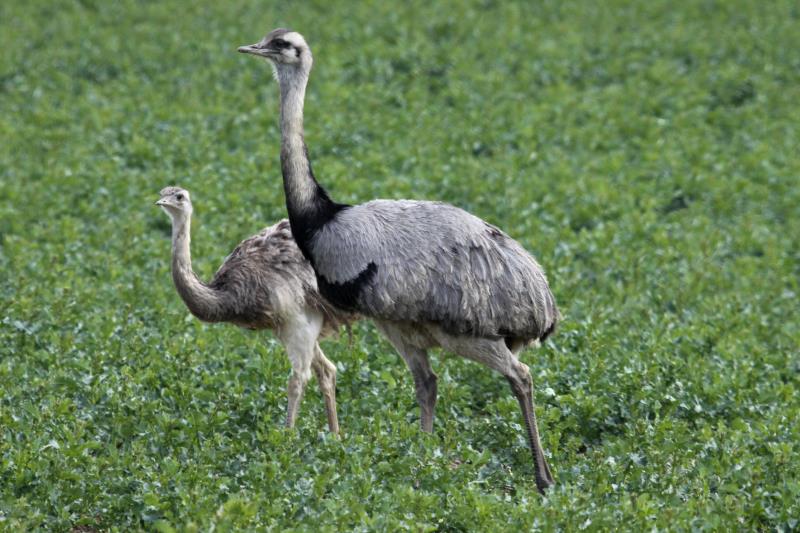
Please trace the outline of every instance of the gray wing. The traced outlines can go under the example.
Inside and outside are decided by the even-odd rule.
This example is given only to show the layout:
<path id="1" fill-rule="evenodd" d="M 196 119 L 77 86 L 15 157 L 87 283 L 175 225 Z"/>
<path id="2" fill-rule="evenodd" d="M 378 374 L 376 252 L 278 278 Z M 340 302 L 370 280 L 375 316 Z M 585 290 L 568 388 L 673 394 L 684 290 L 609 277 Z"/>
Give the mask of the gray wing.
<path id="1" fill-rule="evenodd" d="M 431 202 L 378 200 L 344 210 L 318 232 L 310 244 L 315 268 L 321 281 L 345 286 L 360 277 L 366 281 L 356 290 L 355 309 L 378 319 L 436 322 L 450 332 L 488 336 L 510 336 L 524 338 L 540 338 L 550 332 L 557 321 L 558 313 L 543 271 L 532 256 L 515 241 L 495 227 L 460 209 L 446 204 Z"/>

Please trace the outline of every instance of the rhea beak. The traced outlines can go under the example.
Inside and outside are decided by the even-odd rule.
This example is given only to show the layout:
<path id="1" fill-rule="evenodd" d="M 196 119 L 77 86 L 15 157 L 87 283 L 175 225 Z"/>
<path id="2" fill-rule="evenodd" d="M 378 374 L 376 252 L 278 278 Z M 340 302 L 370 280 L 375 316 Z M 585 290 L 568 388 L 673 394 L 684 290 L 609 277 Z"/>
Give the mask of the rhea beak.
<path id="1" fill-rule="evenodd" d="M 240 46 L 237 51 L 241 53 L 246 53 L 261 56 L 266 56 L 275 51 L 272 50 L 272 49 L 265 47 L 260 43 L 254 43 L 256 44 Z"/>
<path id="2" fill-rule="evenodd" d="M 157 206 L 162 206 L 167 205 L 166 199 L 164 198 L 162 198 L 155 202 L 156 207 Z"/>

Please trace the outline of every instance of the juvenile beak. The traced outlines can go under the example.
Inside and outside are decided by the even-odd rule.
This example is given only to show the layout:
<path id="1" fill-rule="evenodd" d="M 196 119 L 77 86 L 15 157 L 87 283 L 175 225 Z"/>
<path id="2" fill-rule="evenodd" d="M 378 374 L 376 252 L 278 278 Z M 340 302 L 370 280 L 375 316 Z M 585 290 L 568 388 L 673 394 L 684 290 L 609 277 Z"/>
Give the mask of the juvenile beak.
<path id="1" fill-rule="evenodd" d="M 166 202 L 164 198 L 161 198 L 155 202 L 155 205 L 160 206 L 166 205 Z"/>

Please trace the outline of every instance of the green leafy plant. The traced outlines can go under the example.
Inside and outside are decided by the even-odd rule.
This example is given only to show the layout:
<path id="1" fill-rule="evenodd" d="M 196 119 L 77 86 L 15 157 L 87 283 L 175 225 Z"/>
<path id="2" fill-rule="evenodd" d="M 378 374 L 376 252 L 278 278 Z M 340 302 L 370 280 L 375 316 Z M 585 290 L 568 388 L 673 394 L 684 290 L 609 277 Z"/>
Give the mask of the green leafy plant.
<path id="1" fill-rule="evenodd" d="M 444 2 L 380 3 L 172 2 L 5 2 L 0 8 L 0 448 L 0 530 L 115 531 L 302 530 L 795 530 L 799 527 L 800 225 L 798 130 L 800 122 L 800 12 L 795 2 Z M 270 335 L 202 324 L 191 318 L 175 293 L 169 275 L 169 227 L 152 203 L 164 185 L 178 184 L 192 190 L 196 211 L 195 268 L 207 278 L 237 241 L 285 215 L 278 157 L 277 91 L 268 71 L 235 51 L 281 24 L 305 33 L 317 58 L 307 102 L 307 139 L 318 176 L 342 201 L 415 197 L 452 202 L 505 229 L 537 256 L 547 271 L 566 321 L 547 344 L 522 356 L 532 371 L 543 441 L 558 483 L 544 498 L 537 495 L 517 407 L 502 378 L 459 358 L 435 355 L 440 394 L 434 435 L 420 433 L 410 373 L 368 322 L 355 327 L 353 341 L 328 341 L 323 349 L 337 364 L 341 440 L 327 435 L 319 394 L 310 386 L 296 431 L 282 428 L 287 361 Z"/>

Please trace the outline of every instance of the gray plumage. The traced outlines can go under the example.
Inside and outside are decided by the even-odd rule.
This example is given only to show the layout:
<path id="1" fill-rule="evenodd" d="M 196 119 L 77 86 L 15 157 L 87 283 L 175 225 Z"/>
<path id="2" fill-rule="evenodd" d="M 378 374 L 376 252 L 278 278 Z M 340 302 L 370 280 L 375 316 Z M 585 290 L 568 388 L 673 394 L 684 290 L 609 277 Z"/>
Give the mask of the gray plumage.
<path id="1" fill-rule="evenodd" d="M 438 345 L 504 374 L 520 404 L 534 461 L 537 486 L 541 492 L 554 483 L 540 442 L 533 403 L 532 380 L 528 367 L 517 359 L 520 349 L 533 341 L 543 339 L 555 329 L 559 314 L 544 273 L 534 258 L 515 241 L 495 227 L 455 207 L 437 202 L 378 200 L 355 206 L 335 203 L 315 180 L 304 139 L 303 124 L 304 96 L 313 62 L 312 53 L 302 35 L 282 28 L 272 32 L 256 44 L 240 47 L 238 51 L 266 58 L 272 65 L 280 87 L 281 164 L 288 215 L 296 242 L 315 270 L 321 295 L 341 309 L 353 310 L 375 319 L 376 325 L 393 344 L 412 371 L 420 410 L 422 430 L 432 431 L 438 381 L 430 366 L 427 350 Z"/>
<path id="2" fill-rule="evenodd" d="M 345 209 L 315 234 L 309 243 L 317 274 L 332 283 L 340 284 L 354 279 L 372 263 L 375 267 L 375 274 L 360 292 L 355 306 L 359 311 L 378 319 L 436 323 L 449 333 L 521 339 L 540 339 L 551 332 L 557 321 L 558 311 L 544 275 L 537 262 L 514 240 L 494 226 L 456 207 L 438 202 L 377 200 Z"/>
<path id="3" fill-rule="evenodd" d="M 209 283 L 203 283 L 192 270 L 190 250 L 191 217 L 193 209 L 189 192 L 178 187 L 163 188 L 157 203 L 172 219 L 172 276 L 176 290 L 192 314 L 200 320 L 208 322 L 228 322 L 249 329 L 273 329 L 284 344 L 293 369 L 289 387 L 289 407 L 287 411 L 287 425 L 294 425 L 300 399 L 312 368 L 317 374 L 326 404 L 331 432 L 339 432 L 335 405 L 335 367 L 323 354 L 317 343 L 318 336 L 335 332 L 342 325 L 353 319 L 353 315 L 336 310 L 319 295 L 313 270 L 294 242 L 288 220 L 283 220 L 242 241 L 224 261 Z"/>

